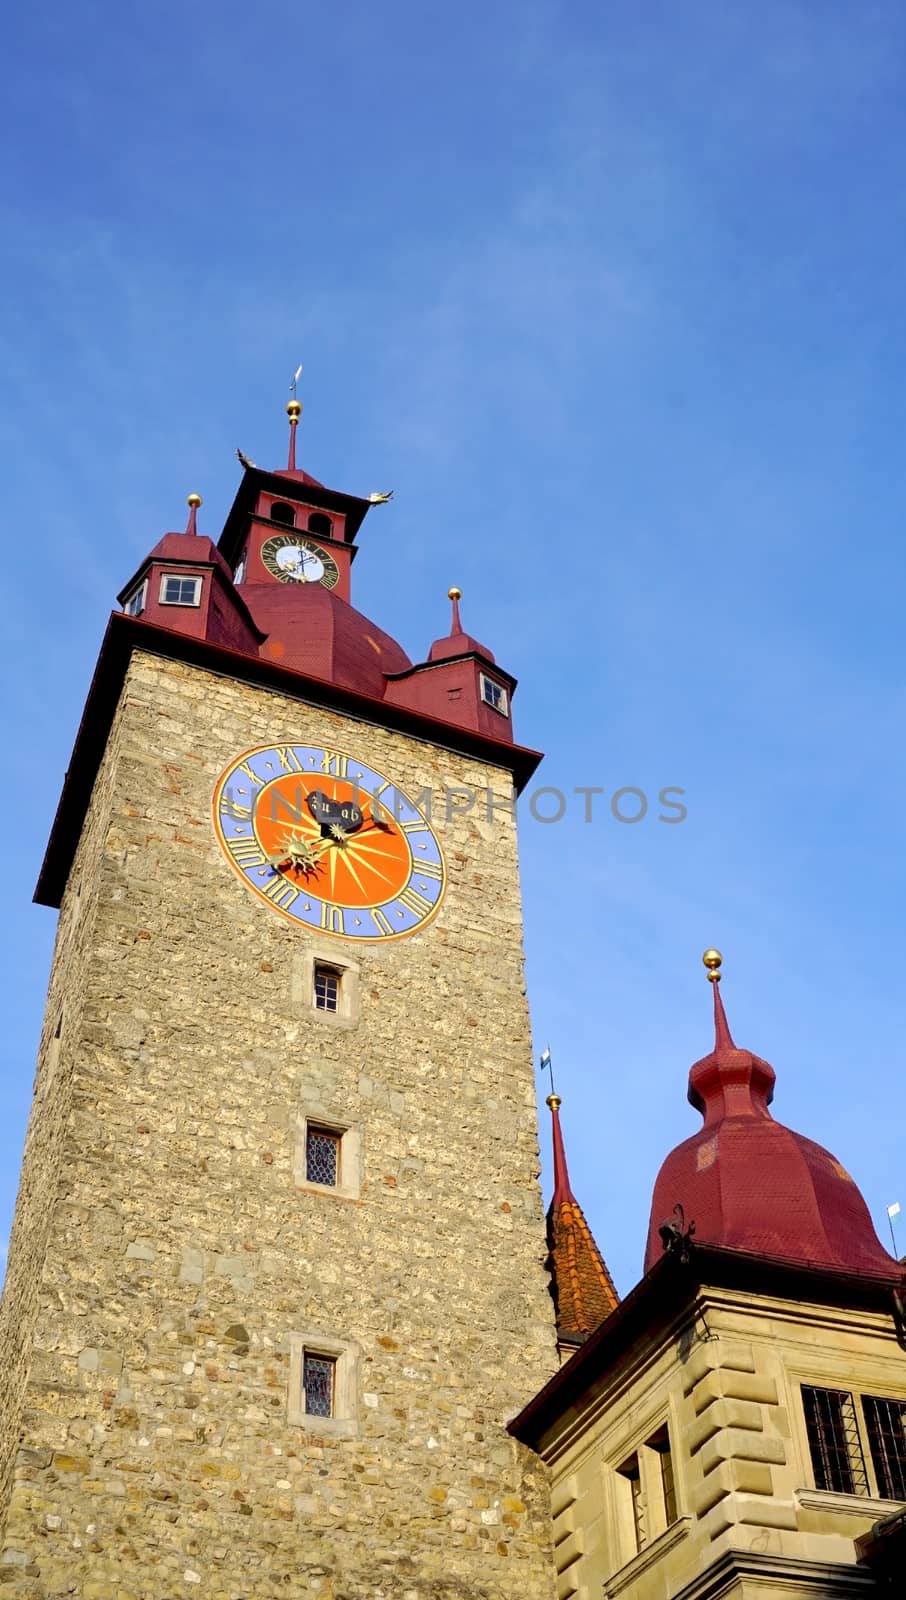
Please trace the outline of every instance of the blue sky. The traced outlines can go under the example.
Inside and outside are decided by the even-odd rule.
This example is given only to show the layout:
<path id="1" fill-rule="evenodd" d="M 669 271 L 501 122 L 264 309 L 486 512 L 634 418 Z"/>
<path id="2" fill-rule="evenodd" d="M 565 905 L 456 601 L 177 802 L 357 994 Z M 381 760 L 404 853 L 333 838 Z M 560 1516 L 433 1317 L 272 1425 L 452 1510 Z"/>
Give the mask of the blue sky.
<path id="1" fill-rule="evenodd" d="M 521 840 L 530 994 L 538 1044 L 552 1044 L 574 1185 L 623 1292 L 639 1275 L 653 1177 L 668 1148 L 700 1124 L 684 1100 L 687 1066 L 710 1046 L 710 997 L 699 955 L 712 942 L 725 952 L 724 998 L 736 1036 L 777 1068 L 776 1116 L 830 1147 L 859 1180 L 885 1241 L 887 1202 L 905 1197 L 903 1055 L 906 513 L 904 244 L 906 240 L 906 16 L 895 0 L 615 5 L 503 0 L 439 9 L 409 3 L 157 5 L 146 9 L 52 3 L 8 18 L 1 265 L 4 306 L 0 414 L 7 503 L 4 562 L 6 919 L 0 1235 L 12 1210 L 55 918 L 29 901 L 105 620 L 116 592 L 163 530 L 183 526 L 187 491 L 204 494 L 201 528 L 216 537 L 237 483 L 236 444 L 264 465 L 283 460 L 286 380 L 303 359 L 301 459 L 321 480 L 356 493 L 393 486 L 395 502 L 370 518 L 356 570 L 356 602 L 418 657 L 446 626 L 448 584 L 462 586 L 464 622 L 518 678 L 517 736 L 547 751 L 544 783 L 601 786 L 600 817 L 586 825 L 578 798 L 557 826 L 522 819 Z M 650 814 L 634 827 L 613 821 L 606 798 L 628 784 L 650 795 Z M 683 787 L 690 813 L 679 827 L 656 822 L 658 789 Z"/>

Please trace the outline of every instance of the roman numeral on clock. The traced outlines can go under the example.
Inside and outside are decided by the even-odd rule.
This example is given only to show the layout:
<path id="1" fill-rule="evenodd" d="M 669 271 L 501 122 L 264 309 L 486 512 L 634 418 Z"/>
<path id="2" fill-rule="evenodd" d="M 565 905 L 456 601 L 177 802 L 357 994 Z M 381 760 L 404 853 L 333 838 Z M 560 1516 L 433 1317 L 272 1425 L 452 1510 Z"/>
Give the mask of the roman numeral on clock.
<path id="1" fill-rule="evenodd" d="M 339 907 L 328 902 L 323 902 L 321 906 L 321 926 L 322 930 L 338 934 L 345 933 L 343 910 Z"/>
<path id="2" fill-rule="evenodd" d="M 220 813 L 238 820 L 251 820 L 251 809 L 224 794 L 221 798 L 219 807 Z"/>
<path id="3" fill-rule="evenodd" d="M 283 909 L 288 909 L 298 897 L 300 891 L 279 874 L 275 875 L 263 890 L 264 895 L 273 903 Z"/>
<path id="4" fill-rule="evenodd" d="M 370 914 L 379 932 L 383 936 L 392 935 L 394 931 L 388 919 L 382 910 L 378 906 L 371 909 Z"/>
<path id="5" fill-rule="evenodd" d="M 296 756 L 292 747 L 278 747 L 277 752 L 281 767 L 284 771 L 300 772 L 303 770 Z"/>
<path id="6" fill-rule="evenodd" d="M 441 881 L 443 877 L 443 870 L 440 864 L 428 861 L 423 862 L 417 862 L 415 868 L 415 875 L 421 877 L 437 881 Z"/>
<path id="7" fill-rule="evenodd" d="M 398 901 L 417 917 L 421 919 L 434 909 L 433 903 L 409 884 L 397 897 Z"/>
<path id="8" fill-rule="evenodd" d="M 328 773 L 338 778 L 346 778 L 348 765 L 348 758 L 338 753 L 325 750 L 320 768 L 323 772 Z"/>
<path id="9" fill-rule="evenodd" d="M 256 839 L 251 838 L 234 838 L 227 841 L 230 852 L 236 862 L 243 868 L 262 866 L 266 863 L 266 858 Z"/>

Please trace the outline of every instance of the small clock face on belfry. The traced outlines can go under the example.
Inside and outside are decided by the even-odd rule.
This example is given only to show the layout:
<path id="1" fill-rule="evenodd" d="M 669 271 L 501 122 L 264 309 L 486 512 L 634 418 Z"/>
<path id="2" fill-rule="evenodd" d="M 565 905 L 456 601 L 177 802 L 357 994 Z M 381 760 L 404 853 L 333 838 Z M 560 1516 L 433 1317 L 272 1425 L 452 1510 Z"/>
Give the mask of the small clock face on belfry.
<path id="1" fill-rule="evenodd" d="M 326 588 L 333 588 L 339 580 L 339 570 L 335 561 L 327 550 L 293 534 L 272 536 L 261 547 L 261 559 L 272 576 L 283 582 L 319 582 Z"/>
<path id="2" fill-rule="evenodd" d="M 281 745 L 257 747 L 233 761 L 216 784 L 213 802 L 214 830 L 230 864 L 249 889 L 278 912 L 315 932 L 372 942 L 409 936 L 421 930 L 436 914 L 445 892 L 446 868 L 440 845 L 427 819 L 392 781 L 351 755 L 320 747 Z"/>

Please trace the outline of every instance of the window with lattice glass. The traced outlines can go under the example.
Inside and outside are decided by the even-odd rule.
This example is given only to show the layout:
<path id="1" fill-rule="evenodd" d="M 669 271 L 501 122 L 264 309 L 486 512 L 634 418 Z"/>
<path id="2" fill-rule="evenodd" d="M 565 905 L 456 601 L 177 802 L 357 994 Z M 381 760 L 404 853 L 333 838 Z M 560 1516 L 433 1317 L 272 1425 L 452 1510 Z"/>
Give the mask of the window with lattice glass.
<path id="1" fill-rule="evenodd" d="M 672 1456 L 668 1429 L 666 1425 L 648 1441 L 648 1446 L 654 1454 L 659 1471 L 660 1483 L 666 1526 L 671 1526 L 677 1519 L 677 1499 Z"/>
<path id="2" fill-rule="evenodd" d="M 336 1187 L 339 1181 L 340 1137 L 338 1133 L 309 1124 L 306 1130 L 306 1177 L 309 1182 Z"/>
<path id="3" fill-rule="evenodd" d="M 872 1463 L 877 1480 L 878 1492 L 882 1498 L 906 1502 L 906 1402 L 869 1396 L 863 1396 L 862 1405 Z"/>
<path id="4" fill-rule="evenodd" d="M 330 1417 L 334 1415 L 334 1403 L 336 1358 L 317 1354 L 306 1350 L 303 1359 L 303 1385 L 306 1414 L 311 1416 Z"/>
<path id="5" fill-rule="evenodd" d="M 200 601 L 202 581 L 200 577 L 194 577 L 174 575 L 165 575 L 162 579 L 160 593 L 160 604 L 183 606 L 197 606 Z"/>
<path id="6" fill-rule="evenodd" d="M 807 1435 L 816 1489 L 863 1495 L 869 1492 L 863 1452 L 859 1433 L 852 1393 L 802 1385 L 802 1395 Z"/>
<path id="7" fill-rule="evenodd" d="M 340 975 L 334 970 L 325 966 L 316 964 L 314 970 L 314 996 L 316 1009 L 333 1014 L 338 1013 L 339 1001 Z"/>

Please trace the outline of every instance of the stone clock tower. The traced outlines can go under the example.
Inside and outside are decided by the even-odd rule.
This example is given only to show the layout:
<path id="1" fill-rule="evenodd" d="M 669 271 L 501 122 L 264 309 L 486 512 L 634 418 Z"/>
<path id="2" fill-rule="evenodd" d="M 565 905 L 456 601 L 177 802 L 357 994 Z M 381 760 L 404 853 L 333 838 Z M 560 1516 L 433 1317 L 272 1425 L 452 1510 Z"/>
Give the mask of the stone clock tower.
<path id="1" fill-rule="evenodd" d="M 340 1600 L 550 1600 L 554 1592 L 545 1468 L 506 1432 L 505 1422 L 557 1366 L 537 1168 L 536 1109 L 523 978 L 516 838 L 511 802 L 538 759 L 512 740 L 513 680 L 462 627 L 455 590 L 452 629 L 419 664 L 351 605 L 351 570 L 369 501 L 328 489 L 294 465 L 298 405 L 291 401 L 289 468 L 274 473 L 248 465 L 217 545 L 197 532 L 195 495 L 185 534 L 166 534 L 124 589 L 102 646 L 37 889 L 60 919 L 0 1322 L 0 1429 L 4 1594 L 150 1600 L 186 1594 L 233 1600 L 304 1594 Z"/>

